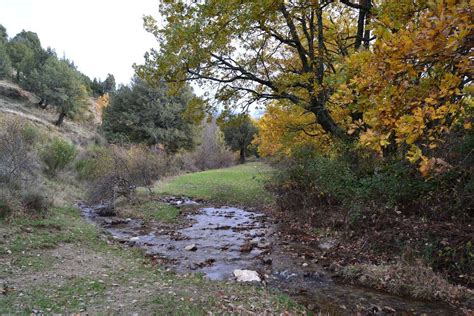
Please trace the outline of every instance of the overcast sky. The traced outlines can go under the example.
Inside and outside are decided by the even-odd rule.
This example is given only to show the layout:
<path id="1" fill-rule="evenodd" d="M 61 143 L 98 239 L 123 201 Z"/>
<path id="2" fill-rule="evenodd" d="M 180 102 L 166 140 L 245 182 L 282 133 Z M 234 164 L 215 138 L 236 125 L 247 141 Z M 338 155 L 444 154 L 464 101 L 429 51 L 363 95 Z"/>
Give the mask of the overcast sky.
<path id="1" fill-rule="evenodd" d="M 142 16 L 147 15 L 158 16 L 158 0 L 152 0 L 10 0 L 0 0 L 0 24 L 7 28 L 8 35 L 12 37 L 23 29 L 37 33 L 44 48 L 49 46 L 55 49 L 59 56 L 64 55 L 74 61 L 79 70 L 92 78 L 97 77 L 104 80 L 108 72 L 114 74 L 117 82 L 126 84 L 133 75 L 132 63 L 142 63 L 144 53 L 152 47 L 157 47 L 154 37 L 143 29 Z"/>

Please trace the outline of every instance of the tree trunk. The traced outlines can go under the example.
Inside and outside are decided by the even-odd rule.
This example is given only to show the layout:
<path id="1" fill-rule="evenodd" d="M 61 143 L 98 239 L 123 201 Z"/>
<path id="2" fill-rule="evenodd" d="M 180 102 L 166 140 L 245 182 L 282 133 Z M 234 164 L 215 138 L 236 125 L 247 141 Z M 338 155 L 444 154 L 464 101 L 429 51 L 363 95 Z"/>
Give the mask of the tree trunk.
<path id="1" fill-rule="evenodd" d="M 63 122 L 65 117 L 66 117 L 66 113 L 65 112 L 61 112 L 58 118 L 58 119 L 55 124 L 57 126 L 61 126 Z"/>
<path id="2" fill-rule="evenodd" d="M 42 109 L 46 109 L 48 105 L 48 103 L 46 99 L 40 98 L 40 101 L 36 104 Z"/>
<path id="3" fill-rule="evenodd" d="M 361 47 L 362 42 L 364 35 L 365 18 L 366 14 L 366 10 L 361 8 L 360 10 L 359 8 L 359 13 L 357 25 L 357 30 L 354 48 L 357 50 Z M 365 4 L 366 0 L 361 0 L 360 2 L 361 4 Z"/>
<path id="4" fill-rule="evenodd" d="M 310 103 L 309 110 L 315 114 L 316 118 L 318 124 L 320 124 L 324 131 L 335 136 L 340 139 L 344 139 L 348 137 L 343 130 L 338 126 L 325 106 L 325 99 L 324 92 L 319 94 L 318 98 L 311 98 Z"/>
<path id="5" fill-rule="evenodd" d="M 245 153 L 245 149 L 240 149 L 240 155 L 239 162 L 240 164 L 244 164 L 246 160 Z"/>
<path id="6" fill-rule="evenodd" d="M 360 0 L 358 5 L 362 6 L 359 9 L 359 13 L 357 25 L 357 32 L 354 46 L 356 50 L 360 49 L 363 41 L 364 43 L 364 47 L 368 49 L 370 36 L 370 31 L 367 27 L 370 20 L 370 12 L 372 4 L 372 0 Z"/>
<path id="7" fill-rule="evenodd" d="M 372 5 L 371 0 L 367 0 L 366 3 L 368 10 L 366 13 L 365 22 L 364 44 L 365 49 L 369 49 L 370 41 L 370 30 L 368 27 L 370 20 L 371 15 L 370 13 L 371 7 Z"/>

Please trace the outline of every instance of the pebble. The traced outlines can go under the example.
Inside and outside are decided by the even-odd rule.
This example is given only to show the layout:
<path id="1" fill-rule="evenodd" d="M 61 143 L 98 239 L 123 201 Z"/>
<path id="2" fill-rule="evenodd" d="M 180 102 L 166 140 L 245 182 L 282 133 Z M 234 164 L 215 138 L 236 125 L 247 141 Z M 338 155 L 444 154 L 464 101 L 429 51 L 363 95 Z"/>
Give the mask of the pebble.
<path id="1" fill-rule="evenodd" d="M 197 246 L 194 244 L 192 244 L 187 246 L 186 245 L 185 250 L 190 251 L 195 251 L 197 250 Z"/>

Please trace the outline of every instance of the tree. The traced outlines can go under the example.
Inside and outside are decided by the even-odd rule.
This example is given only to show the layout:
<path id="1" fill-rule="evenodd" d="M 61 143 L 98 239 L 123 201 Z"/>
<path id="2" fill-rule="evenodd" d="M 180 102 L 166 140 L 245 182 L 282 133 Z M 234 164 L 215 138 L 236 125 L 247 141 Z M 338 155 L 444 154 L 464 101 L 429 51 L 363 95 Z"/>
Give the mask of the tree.
<path id="1" fill-rule="evenodd" d="M 11 67 L 11 63 L 7 50 L 6 42 L 3 42 L 0 38 L 0 79 L 8 77 L 10 74 Z M 1 28 L 0 31 L 1 33 Z"/>
<path id="2" fill-rule="evenodd" d="M 181 148 L 191 149 L 194 145 L 192 122 L 183 117 L 185 111 L 189 101 L 194 95 L 189 87 L 185 87 L 178 96 L 169 96 L 167 92 L 167 86 L 161 82 L 158 86 L 151 86 L 142 80 L 135 78 L 130 86 L 122 86 L 112 95 L 109 106 L 105 108 L 102 127 L 107 138 L 114 142 L 121 142 L 144 143 L 148 145 L 162 144 L 170 152 L 175 152 Z"/>
<path id="3" fill-rule="evenodd" d="M 327 101 L 335 90 L 330 77 L 338 71 L 334 63 L 360 46 L 352 39 L 361 40 L 361 31 L 370 35 L 369 29 L 363 29 L 369 15 L 371 1 L 366 0 L 357 5 L 345 0 L 340 3 L 332 1 L 243 1 L 232 0 L 228 1 L 207 1 L 203 3 L 175 1 L 164 1 L 161 5 L 161 14 L 166 25 L 160 29 L 152 17 L 145 18 L 145 28 L 155 35 L 160 43 L 160 51 L 153 50 L 147 54 L 145 65 L 137 67 L 138 72 L 150 81 L 160 77 L 180 85 L 183 81 L 198 80 L 213 83 L 217 89 L 217 98 L 221 101 L 246 107 L 257 101 L 288 100 L 315 114 L 316 123 L 329 133 L 343 139 L 345 134 L 328 109 Z M 357 24 L 353 9 L 361 12 Z M 367 44 L 371 38 L 364 38 Z"/>
<path id="4" fill-rule="evenodd" d="M 233 114 L 221 116 L 220 123 L 221 128 L 224 134 L 224 138 L 227 145 L 233 150 L 239 151 L 240 163 L 245 163 L 247 155 L 249 151 L 249 147 L 252 143 L 252 141 L 257 133 L 257 128 L 252 121 L 250 117 L 246 114 L 234 115 Z"/>
<path id="5" fill-rule="evenodd" d="M 107 77 L 102 84 L 104 93 L 111 93 L 115 91 L 116 89 L 116 85 L 115 78 L 112 74 L 108 74 Z"/>
<path id="6" fill-rule="evenodd" d="M 16 79 L 18 83 L 22 83 L 24 78 L 28 76 L 35 69 L 39 68 L 46 60 L 50 56 L 42 49 L 40 41 L 36 33 L 23 30 L 8 42 L 8 51 L 12 64 L 16 71 Z"/>
<path id="7" fill-rule="evenodd" d="M 90 83 L 90 87 L 92 92 L 94 96 L 100 96 L 104 94 L 103 87 L 100 81 L 96 78 L 94 78 Z"/>
<path id="8" fill-rule="evenodd" d="M 258 146 L 258 152 L 262 157 L 271 156 L 275 157 L 284 156 L 291 156 L 302 147 L 310 147 L 316 150 L 320 154 L 331 152 L 332 144 L 329 135 L 317 128 L 311 123 L 314 122 L 314 114 L 310 112 L 305 112 L 302 108 L 288 102 L 282 101 L 278 102 L 276 101 L 268 106 L 263 116 L 257 120 L 258 132 L 253 142 Z M 308 126 L 301 130 L 300 126 Z"/>
<path id="9" fill-rule="evenodd" d="M 94 80 L 89 83 L 92 91 L 95 96 L 99 96 L 103 95 L 107 93 L 113 93 L 116 89 L 116 84 L 114 75 L 110 74 L 108 74 L 105 80 L 101 81 L 96 78 L 92 79 Z"/>
<path id="10" fill-rule="evenodd" d="M 8 41 L 8 36 L 6 28 L 2 25 L 0 23 L 0 43 L 6 44 Z"/>
<path id="11" fill-rule="evenodd" d="M 402 154 L 412 163 L 419 163 L 419 171 L 427 177 L 431 171 L 448 164 L 441 158 L 447 154 L 441 149 L 446 142 L 464 133 L 471 128 L 473 103 L 472 98 L 472 50 L 474 46 L 472 27 L 472 9 L 467 1 L 447 1 L 419 2 L 405 1 L 403 6 L 387 1 L 380 6 L 377 18 L 380 22 L 374 25 L 374 34 L 380 39 L 374 43 L 372 50 L 355 54 L 349 58 L 344 66 L 344 80 L 331 100 L 332 104 L 340 110 L 361 114 L 357 120 L 353 120 L 348 126 L 348 132 L 358 136 L 358 146 L 369 148 L 382 156 Z"/>
<path id="12" fill-rule="evenodd" d="M 76 70 L 71 67 L 67 61 L 63 60 L 59 60 L 55 57 L 51 55 L 40 69 L 35 69 L 31 75 L 31 80 L 36 83 L 34 91 L 40 95 L 42 99 L 46 100 L 54 106 L 59 114 L 59 116 L 55 124 L 61 126 L 65 117 L 71 117 L 79 111 L 87 102 L 87 94 L 80 75 Z"/>
<path id="13" fill-rule="evenodd" d="M 201 83 L 209 83 L 217 89 L 216 98 L 227 106 L 247 107 L 255 102 L 268 104 L 274 100 L 291 102 L 305 113 L 314 113 L 314 121 L 298 128 L 317 137 L 323 133 L 328 134 L 334 144 L 351 143 L 370 148 L 383 155 L 395 155 L 400 153 L 413 162 L 422 160 L 426 165 L 436 142 L 449 138 L 449 131 L 460 125 L 471 126 L 472 100 L 468 95 L 472 80 L 470 61 L 472 57 L 472 10 L 468 0 L 402 1 L 379 1 L 361 0 L 356 3 L 349 0 L 333 1 L 320 0 L 270 1 L 214 1 L 203 2 L 163 1 L 160 8 L 164 23 L 162 28 L 150 17 L 145 18 L 145 28 L 159 40 L 160 49 L 149 52 L 144 65 L 136 66 L 138 73 L 149 81 L 164 79 L 178 86 L 187 81 L 197 80 Z"/>
<path id="14" fill-rule="evenodd" d="M 28 48 L 28 46 L 23 43 L 18 42 L 14 43 L 10 42 L 8 46 L 8 54 L 12 63 L 12 64 L 16 71 L 16 81 L 19 83 L 21 79 L 21 74 L 28 70 L 32 68 L 33 62 L 33 54 L 32 50 Z"/>
<path id="15" fill-rule="evenodd" d="M 103 114 L 105 109 L 110 103 L 110 95 L 107 93 L 103 95 L 98 97 L 96 101 L 96 116 L 99 122 L 102 123 L 103 119 Z"/>
<path id="16" fill-rule="evenodd" d="M 6 29 L 4 26 L 0 24 L 0 79 L 7 77 L 10 73 L 11 63 L 10 59 L 8 55 L 7 47 L 8 41 L 8 37 Z"/>

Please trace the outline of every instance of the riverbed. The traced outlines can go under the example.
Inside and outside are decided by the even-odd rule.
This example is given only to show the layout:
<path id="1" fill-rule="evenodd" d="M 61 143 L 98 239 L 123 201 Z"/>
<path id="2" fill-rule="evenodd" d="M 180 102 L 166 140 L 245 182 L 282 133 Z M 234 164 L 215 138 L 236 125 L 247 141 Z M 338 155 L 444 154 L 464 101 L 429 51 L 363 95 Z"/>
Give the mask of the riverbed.
<path id="1" fill-rule="evenodd" d="M 333 315 L 360 313 L 373 315 L 396 314 L 402 315 L 423 314 L 436 315 L 457 314 L 456 310 L 444 304 L 438 303 L 417 301 L 337 282 L 329 272 L 320 265 L 309 247 L 297 242 L 292 242 L 285 239 L 279 226 L 263 213 L 232 207 L 212 207 L 208 205 L 201 205 L 193 200 L 172 198 L 168 200 L 182 209 L 182 223 L 175 225 L 144 221 L 132 218 L 102 217 L 97 215 L 97 206 L 80 205 L 84 217 L 92 223 L 98 225 L 118 242 L 143 249 L 147 256 L 161 265 L 180 273 L 200 273 L 211 280 L 235 280 L 235 270 L 248 270 L 257 272 L 260 282 L 254 282 L 256 286 L 266 286 L 288 295 L 312 311 L 327 313 Z M 331 250 L 331 242 L 320 243 L 319 247 Z"/>

